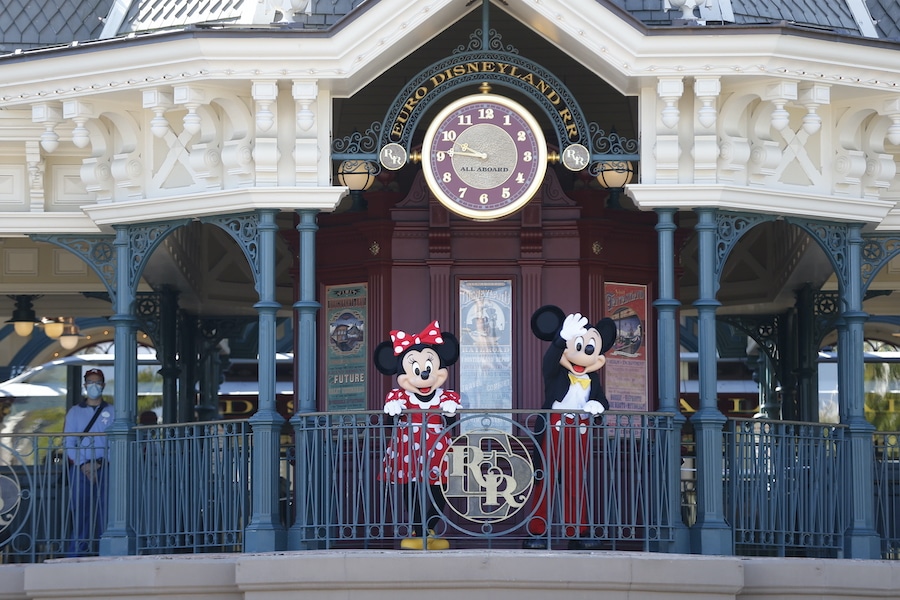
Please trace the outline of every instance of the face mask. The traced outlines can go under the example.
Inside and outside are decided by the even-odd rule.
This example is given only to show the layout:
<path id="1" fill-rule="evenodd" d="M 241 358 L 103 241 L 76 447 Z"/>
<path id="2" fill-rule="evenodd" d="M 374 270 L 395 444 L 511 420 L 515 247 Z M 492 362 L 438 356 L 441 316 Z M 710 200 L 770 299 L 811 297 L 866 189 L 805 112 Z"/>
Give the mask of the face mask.
<path id="1" fill-rule="evenodd" d="M 92 399 L 96 399 L 101 397 L 103 386 L 98 383 L 90 383 L 85 386 L 86 391 L 88 398 Z"/>

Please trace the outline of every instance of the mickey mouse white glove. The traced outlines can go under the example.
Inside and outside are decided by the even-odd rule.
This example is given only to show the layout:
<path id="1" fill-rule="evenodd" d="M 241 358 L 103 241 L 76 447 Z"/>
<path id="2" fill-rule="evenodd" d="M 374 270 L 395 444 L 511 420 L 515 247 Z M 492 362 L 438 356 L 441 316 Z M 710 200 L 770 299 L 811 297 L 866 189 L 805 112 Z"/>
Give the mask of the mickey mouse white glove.
<path id="1" fill-rule="evenodd" d="M 405 407 L 405 402 L 398 400 L 390 400 L 385 403 L 384 408 L 385 413 L 391 416 L 396 416 L 400 414 Z"/>
<path id="2" fill-rule="evenodd" d="M 585 327 L 589 320 L 578 312 L 567 316 L 560 331 L 560 337 L 568 342 L 581 335 L 584 335 L 587 331 Z"/>
<path id="3" fill-rule="evenodd" d="M 595 400 L 591 400 L 586 402 L 583 408 L 584 412 L 596 416 L 602 414 L 605 410 L 604 406 L 599 402 Z"/>
<path id="4" fill-rule="evenodd" d="M 458 408 L 461 408 L 461 404 L 453 400 L 446 400 L 440 403 L 440 407 L 444 415 L 451 416 L 455 415 Z"/>

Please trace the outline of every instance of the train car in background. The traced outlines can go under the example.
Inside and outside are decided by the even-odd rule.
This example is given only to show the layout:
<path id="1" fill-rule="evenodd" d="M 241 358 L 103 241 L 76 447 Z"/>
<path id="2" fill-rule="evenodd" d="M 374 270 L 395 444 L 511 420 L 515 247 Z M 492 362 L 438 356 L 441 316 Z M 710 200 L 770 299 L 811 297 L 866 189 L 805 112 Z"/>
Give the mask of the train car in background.
<path id="1" fill-rule="evenodd" d="M 222 417 L 228 419 L 236 419 L 249 418 L 258 409 L 259 393 L 259 371 L 257 359 L 230 358 L 222 374 L 223 379 L 219 387 L 219 410 Z M 294 410 L 293 375 L 294 371 L 294 357 L 292 353 L 277 353 L 276 358 L 276 410 L 286 419 L 290 419 Z"/>
<path id="2" fill-rule="evenodd" d="M 746 358 L 719 359 L 717 366 L 717 392 L 718 408 L 727 417 L 750 418 L 760 411 L 759 387 L 753 376 L 753 372 Z M 688 418 L 699 409 L 698 352 L 681 352 L 679 403 L 681 412 Z"/>
<path id="3" fill-rule="evenodd" d="M 69 407 L 81 401 L 83 377 L 85 371 L 96 368 L 104 372 L 105 382 L 104 397 L 110 404 L 115 404 L 114 365 L 115 358 L 113 354 L 81 354 L 60 358 L 29 369 L 0 384 L 0 434 L 56 433 L 62 431 L 66 412 Z M 153 349 L 141 345 L 138 355 L 138 411 L 160 411 L 162 404 L 162 378 L 158 372 L 161 366 Z"/>
<path id="4" fill-rule="evenodd" d="M 900 431 L 900 352 L 892 349 L 870 351 L 864 352 L 864 371 L 865 417 L 878 431 L 891 432 Z M 837 378 L 837 353 L 827 349 L 819 353 L 818 370 L 819 421 L 826 423 L 839 423 L 839 408 Z"/>

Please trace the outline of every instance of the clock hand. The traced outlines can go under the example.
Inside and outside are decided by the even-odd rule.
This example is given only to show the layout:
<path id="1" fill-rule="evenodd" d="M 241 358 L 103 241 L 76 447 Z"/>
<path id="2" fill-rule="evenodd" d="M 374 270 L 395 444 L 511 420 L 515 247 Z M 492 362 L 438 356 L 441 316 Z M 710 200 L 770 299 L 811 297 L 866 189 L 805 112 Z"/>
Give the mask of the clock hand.
<path id="1" fill-rule="evenodd" d="M 457 144 L 461 146 L 461 150 L 450 149 L 448 153 L 451 157 L 456 156 L 469 156 L 486 159 L 488 154 L 481 152 L 469 148 L 469 146 L 466 142 L 465 144 Z"/>

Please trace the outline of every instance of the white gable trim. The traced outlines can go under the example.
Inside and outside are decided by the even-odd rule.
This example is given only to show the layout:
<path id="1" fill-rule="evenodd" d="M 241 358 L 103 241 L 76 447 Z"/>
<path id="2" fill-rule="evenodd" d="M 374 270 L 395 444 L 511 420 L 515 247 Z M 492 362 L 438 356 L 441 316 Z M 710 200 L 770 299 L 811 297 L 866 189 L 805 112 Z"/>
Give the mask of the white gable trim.
<path id="1" fill-rule="evenodd" d="M 260 38 L 207 35 L 177 38 L 141 36 L 134 41 L 146 46 L 134 49 L 129 42 L 97 43 L 86 60 L 83 48 L 68 48 L 27 53 L 26 59 L 0 61 L 0 80 L 8 82 L 0 92 L 0 107 L 33 103 L 37 98 L 50 101 L 178 82 L 265 79 L 315 79 L 336 98 L 352 95 L 477 6 L 451 0 L 381 0 L 367 10 L 364 18 L 352 19 L 330 36 L 316 35 L 270 36 L 260 43 Z M 900 88 L 896 47 L 873 45 L 862 50 L 854 41 L 755 31 L 744 33 L 732 30 L 717 36 L 715 28 L 697 28 L 649 35 L 598 2 L 575 3 L 558 0 L 523 0 L 509 4 L 505 9 L 626 95 L 637 95 L 643 85 L 653 85 L 660 76 L 746 77 L 756 75 L 795 78 L 897 92 Z"/>
<path id="2" fill-rule="evenodd" d="M 100 35 L 100 39 L 109 39 L 117 36 L 134 0 L 115 0 L 106 18 L 103 29 Z"/>
<path id="3" fill-rule="evenodd" d="M 871 38 L 879 38 L 874 20 L 872 18 L 865 0 L 847 0 L 847 4 L 863 36 Z"/>
<path id="4" fill-rule="evenodd" d="M 634 184 L 626 187 L 625 192 L 641 210 L 653 210 L 659 208 L 674 208 L 680 210 L 690 210 L 696 208 L 715 208 L 734 211 L 773 214 L 784 216 L 806 217 L 830 221 L 880 223 L 894 208 L 896 203 L 892 201 L 790 192 L 783 189 L 769 190 L 720 185 L 664 185 Z"/>

